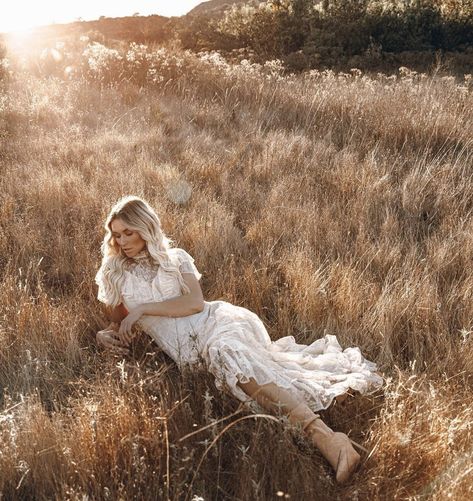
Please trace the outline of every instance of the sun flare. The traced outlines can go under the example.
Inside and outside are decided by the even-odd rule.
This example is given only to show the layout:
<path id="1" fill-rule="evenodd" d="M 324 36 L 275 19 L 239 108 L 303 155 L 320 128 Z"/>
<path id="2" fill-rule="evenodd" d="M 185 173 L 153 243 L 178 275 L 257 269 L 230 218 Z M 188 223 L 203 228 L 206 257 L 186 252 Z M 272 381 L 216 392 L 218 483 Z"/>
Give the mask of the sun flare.
<path id="1" fill-rule="evenodd" d="M 34 27 L 53 23 L 55 20 L 54 11 L 43 9 L 40 3 L 36 4 L 32 3 L 26 6 L 25 6 L 24 2 L 13 3 L 9 6 L 7 11 L 3 13 L 0 19 L 0 32 L 5 33 L 15 32 L 15 34 L 25 34 Z M 62 7 L 61 11 L 68 10 L 63 8 Z M 60 17 L 64 18 L 64 14 Z"/>
<path id="2" fill-rule="evenodd" d="M 75 2 L 59 2 L 55 0 L 44 0 L 40 2 L 34 2 L 30 0 L 16 0 L 9 3 L 8 8 L 4 9 L 0 17 L 0 33 L 7 33 L 20 31 L 24 32 L 32 28 L 57 23 L 68 23 L 80 20 L 90 20 L 97 19 L 102 16 L 113 17 L 131 16 L 136 13 L 143 15 L 158 14 L 166 16 L 177 16 L 182 15 L 198 4 L 201 0 L 181 0 L 177 2 L 169 2 L 165 0 L 139 0 L 132 2 L 121 0 L 83 0 L 79 3 Z"/>

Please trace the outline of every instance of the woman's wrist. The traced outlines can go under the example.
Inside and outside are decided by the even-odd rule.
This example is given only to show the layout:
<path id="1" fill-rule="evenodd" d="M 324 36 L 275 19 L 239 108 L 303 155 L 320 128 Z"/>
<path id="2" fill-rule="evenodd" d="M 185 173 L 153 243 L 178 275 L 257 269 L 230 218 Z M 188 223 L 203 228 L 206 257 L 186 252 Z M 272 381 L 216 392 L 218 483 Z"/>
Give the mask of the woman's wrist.
<path id="1" fill-rule="evenodd" d="M 141 304 L 137 306 L 133 309 L 133 312 L 141 316 L 145 315 L 146 305 L 147 304 Z"/>

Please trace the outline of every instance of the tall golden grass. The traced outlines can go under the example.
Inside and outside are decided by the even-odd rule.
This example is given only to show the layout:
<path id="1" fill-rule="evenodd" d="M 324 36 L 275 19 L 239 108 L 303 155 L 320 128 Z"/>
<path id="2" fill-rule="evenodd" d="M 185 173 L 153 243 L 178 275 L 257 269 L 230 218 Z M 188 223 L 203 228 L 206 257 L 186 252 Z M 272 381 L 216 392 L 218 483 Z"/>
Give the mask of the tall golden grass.
<path id="1" fill-rule="evenodd" d="M 198 56 L 173 50 L 159 54 L 162 73 L 147 70 L 135 81 L 132 70 L 105 65 L 94 74 L 80 49 L 67 61 L 10 61 L 11 77 L 3 85 L 0 102 L 0 264 L 1 268 L 0 315 L 0 496 L 4 499 L 296 499 L 467 499 L 473 497 L 473 403 L 471 399 L 473 360 L 473 217 L 472 165 L 473 131 L 473 97 L 470 76 L 461 81 L 438 75 L 418 75 L 404 68 L 398 76 L 322 73 L 283 76 L 278 65 L 225 64 L 217 55 Z M 112 203 L 125 193 L 143 196 L 158 210 L 166 233 L 195 257 L 207 300 L 223 299 L 251 309 L 263 319 L 273 339 L 289 335 L 306 344 L 326 333 L 336 334 L 343 346 L 359 346 L 367 357 L 377 362 L 388 380 L 378 395 L 353 398 L 324 412 L 324 419 L 371 450 L 349 486 L 337 486 L 326 462 L 298 433 L 263 417 L 237 420 L 249 413 L 230 397 L 218 393 L 207 373 L 182 373 L 142 335 L 126 360 L 110 357 L 95 347 L 95 332 L 107 324 L 105 312 L 97 301 L 93 277 L 99 265 L 103 221 Z M 140 49 L 142 65 L 153 49 Z"/>

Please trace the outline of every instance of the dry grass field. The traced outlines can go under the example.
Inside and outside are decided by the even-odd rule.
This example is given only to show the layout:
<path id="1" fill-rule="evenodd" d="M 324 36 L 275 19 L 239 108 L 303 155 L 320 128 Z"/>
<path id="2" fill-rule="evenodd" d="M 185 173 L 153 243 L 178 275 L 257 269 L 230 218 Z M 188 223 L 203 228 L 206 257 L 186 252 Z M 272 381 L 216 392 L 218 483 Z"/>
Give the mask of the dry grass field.
<path id="1" fill-rule="evenodd" d="M 32 500 L 272 500 L 473 499 L 473 189 L 473 79 L 417 74 L 404 68 L 392 76 L 316 72 L 284 76 L 277 61 L 265 65 L 229 64 L 216 54 L 194 55 L 176 50 L 135 46 L 108 49 L 81 38 L 46 51 L 14 45 L 2 64 L 5 73 L 0 96 L 0 498 Z M 273 339 L 293 334 L 298 342 L 310 343 L 325 333 L 336 334 L 343 347 L 359 345 L 366 357 L 377 362 L 387 381 L 378 394 L 351 398 L 323 413 L 325 421 L 367 447 L 362 466 L 347 486 L 336 486 L 328 464 L 298 433 L 264 416 L 254 418 L 231 397 L 218 394 L 208 374 L 182 373 L 142 335 L 134 345 L 132 356 L 123 360 L 103 353 L 95 344 L 95 332 L 107 325 L 106 312 L 96 298 L 95 274 L 99 265 L 104 218 L 112 204 L 125 193 L 143 196 L 158 210 L 165 232 L 196 259 L 206 300 L 222 299 L 250 309 L 261 317 Z"/>

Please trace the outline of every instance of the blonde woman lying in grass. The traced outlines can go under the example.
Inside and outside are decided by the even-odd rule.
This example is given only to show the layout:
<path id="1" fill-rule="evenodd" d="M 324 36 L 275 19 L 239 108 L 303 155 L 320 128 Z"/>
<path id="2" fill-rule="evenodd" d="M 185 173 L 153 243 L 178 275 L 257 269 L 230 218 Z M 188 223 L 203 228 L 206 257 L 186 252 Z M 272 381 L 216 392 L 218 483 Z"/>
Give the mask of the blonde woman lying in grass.
<path id="1" fill-rule="evenodd" d="M 377 389 L 382 383 L 382 379 L 376 372 L 375 364 L 364 359 L 358 348 L 341 349 L 335 336 L 327 335 L 309 345 L 297 344 L 291 335 L 272 342 L 261 319 L 250 310 L 222 301 L 205 301 L 199 282 L 201 275 L 195 265 L 194 260 L 185 250 L 171 247 L 171 240 L 164 235 L 158 216 L 145 200 L 131 195 L 122 199 L 113 206 L 105 222 L 106 232 L 102 246 L 103 261 L 96 277 L 99 288 L 98 299 L 113 308 L 111 325 L 97 333 L 97 342 L 116 354 L 127 354 L 132 337 L 132 327 L 136 323 L 180 366 L 201 363 L 214 375 L 217 389 L 228 392 L 241 401 L 253 401 L 270 411 L 283 410 L 291 423 L 300 425 L 309 438 L 335 470 L 337 482 L 346 482 L 359 463 L 360 458 L 347 435 L 330 429 L 316 412 L 328 408 L 334 399 L 352 389 L 364 393 Z"/>

